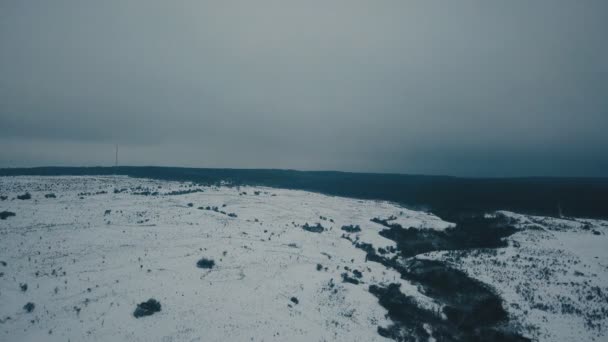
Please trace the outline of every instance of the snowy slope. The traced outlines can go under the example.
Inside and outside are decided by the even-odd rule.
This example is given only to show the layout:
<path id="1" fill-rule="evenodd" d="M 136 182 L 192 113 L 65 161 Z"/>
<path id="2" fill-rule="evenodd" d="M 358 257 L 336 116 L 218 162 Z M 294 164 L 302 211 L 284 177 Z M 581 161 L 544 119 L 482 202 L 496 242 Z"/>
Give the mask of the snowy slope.
<path id="1" fill-rule="evenodd" d="M 380 247 L 394 244 L 377 234 L 381 227 L 369 221 L 371 217 L 394 215 L 419 221 L 441 221 L 432 215 L 407 210 L 388 203 L 330 197 L 306 192 L 259 188 L 200 187 L 177 183 L 114 177 L 17 177 L 0 179 L 1 194 L 10 197 L 1 203 L 0 210 L 15 212 L 16 216 L 0 221 L 0 260 L 6 262 L 0 282 L 0 341 L 160 340 L 241 341 L 281 340 L 306 341 L 338 340 L 343 341 L 384 341 L 376 332 L 377 325 L 386 325 L 385 311 L 367 290 L 368 283 L 399 282 L 399 275 L 377 263 L 365 262 L 365 254 L 342 237 L 341 226 L 354 224 L 362 227 L 361 239 Z M 132 315 L 136 305 L 150 298 L 160 300 L 162 311 L 152 316 L 136 319 Z M 345 266 L 362 272 L 364 284 L 341 283 Z M 217 266 L 210 270 L 195 268 L 200 257 L 213 258 Z M 322 233 L 307 232 L 300 227 L 319 223 L 329 230 Z M 203 190 L 179 195 L 133 195 L 147 191 L 163 193 Z M 28 301 L 35 304 L 34 312 L 27 313 L 22 308 Z M 31 200 L 12 199 L 26 192 L 31 193 Z M 28 291 L 20 291 L 19 283 L 28 284 Z M 432 300 L 420 295 L 421 300 L 432 306 Z M 405 283 L 404 292 L 408 287 L 416 295 L 416 288 Z M 196 209 L 217 206 L 219 211 Z M 290 297 L 297 297 L 299 304 L 291 303 Z M 52 192 L 57 198 L 44 198 Z M 317 263 L 324 268 L 317 272 Z"/>
<path id="2" fill-rule="evenodd" d="M 377 327 L 391 324 L 377 298 L 367 291 L 370 284 L 401 283 L 400 291 L 415 298 L 420 306 L 440 313 L 440 305 L 392 270 L 365 260 L 365 252 L 341 236 L 345 234 L 378 248 L 396 245 L 378 234 L 384 227 L 369 220 L 377 216 L 401 225 L 441 230 L 453 226 L 431 214 L 409 210 L 391 203 L 326 196 L 308 192 L 255 187 L 207 187 L 186 183 L 114 177 L 0 177 L 0 195 L 8 197 L 0 203 L 0 210 L 17 214 L 0 221 L 0 262 L 0 308 L 0 341 L 365 341 L 386 341 L 377 332 Z M 608 257 L 606 239 L 608 224 L 602 221 L 560 220 L 510 214 L 521 230 L 509 238 L 508 248 L 487 251 L 435 252 L 416 257 L 453 261 L 454 266 L 496 288 L 506 301 L 508 312 L 520 323 L 526 336 L 545 341 L 563 340 L 600 341 L 606 337 L 606 316 L 588 317 L 607 308 Z M 159 300 L 163 309 L 154 315 L 137 319 L 133 315 L 136 305 L 151 298 Z M 203 257 L 216 261 L 213 269 L 196 268 L 196 262 Z M 341 281 L 343 272 L 356 279 L 355 270 L 362 273 L 360 285 Z M 349 234 L 339 228 L 346 225 L 360 225 L 362 232 Z M 320 233 L 306 231 L 302 227 L 319 223 L 326 229 Z M 574 313 L 563 312 L 565 301 L 574 307 Z M 23 307 L 30 301 L 36 306 L 29 314 Z M 588 300 L 584 298 L 597 288 L 601 292 Z M 31 200 L 16 199 L 29 191 Z M 19 284 L 28 284 L 24 292 Z"/>

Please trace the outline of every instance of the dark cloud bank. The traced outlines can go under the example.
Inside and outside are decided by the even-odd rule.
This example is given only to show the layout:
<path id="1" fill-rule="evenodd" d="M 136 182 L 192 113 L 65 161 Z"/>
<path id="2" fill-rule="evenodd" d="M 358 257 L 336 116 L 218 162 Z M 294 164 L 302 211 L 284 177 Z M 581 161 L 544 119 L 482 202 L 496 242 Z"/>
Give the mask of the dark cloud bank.
<path id="1" fill-rule="evenodd" d="M 0 166 L 71 165 L 111 165 L 114 161 L 114 144 L 120 144 L 122 164 L 216 167 L 321 169 L 476 176 L 608 176 L 608 43 L 608 2 L 602 0 L 484 1 L 216 1 L 29 1 L 8 0 L 0 2 Z"/>

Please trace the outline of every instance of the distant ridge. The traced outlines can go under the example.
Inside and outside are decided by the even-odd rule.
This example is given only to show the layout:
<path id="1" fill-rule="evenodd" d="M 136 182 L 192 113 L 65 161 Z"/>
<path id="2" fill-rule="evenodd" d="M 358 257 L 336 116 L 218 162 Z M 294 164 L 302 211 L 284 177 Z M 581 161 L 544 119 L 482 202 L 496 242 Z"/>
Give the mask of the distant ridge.
<path id="1" fill-rule="evenodd" d="M 608 178 L 569 178 L 547 177 L 512 178 L 463 178 L 447 176 L 435 176 L 346 172 L 332 171 L 305 171 L 270 169 L 222 169 L 167 167 L 141 167 L 120 166 L 116 167 L 56 167 L 10 168 L 0 169 L 0 176 L 17 176 L 21 175 L 44 176 L 79 175 L 123 175 L 132 177 L 179 181 L 188 181 L 205 184 L 215 184 L 225 180 L 236 185 L 254 185 L 310 191 L 339 196 L 392 201 L 413 208 L 429 210 L 446 219 L 460 214 L 477 213 L 498 210 L 509 210 L 523 213 L 553 216 L 563 215 L 569 217 L 608 218 Z"/>

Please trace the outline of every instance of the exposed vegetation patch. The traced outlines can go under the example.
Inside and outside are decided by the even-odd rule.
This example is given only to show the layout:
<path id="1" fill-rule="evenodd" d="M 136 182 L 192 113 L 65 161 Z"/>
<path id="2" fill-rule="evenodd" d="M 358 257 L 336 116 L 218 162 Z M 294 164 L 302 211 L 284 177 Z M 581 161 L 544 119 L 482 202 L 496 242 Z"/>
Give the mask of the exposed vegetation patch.
<path id="1" fill-rule="evenodd" d="M 27 313 L 31 313 L 34 309 L 35 308 L 35 304 L 31 302 L 29 302 L 25 304 L 23 308 Z"/>
<path id="2" fill-rule="evenodd" d="M 229 217 L 234 218 L 238 217 L 236 213 L 227 213 L 226 211 L 220 210 L 220 208 L 216 206 L 204 206 L 206 207 L 201 206 L 201 207 L 196 208 L 200 210 L 214 211 L 214 212 L 229 216 Z M 226 207 L 226 205 L 221 206 L 224 207 Z"/>
<path id="3" fill-rule="evenodd" d="M 437 315 L 427 310 L 422 309 L 417 303 L 413 297 L 405 296 L 400 290 L 400 284 L 390 284 L 386 286 L 371 285 L 368 291 L 378 298 L 380 305 L 387 309 L 389 318 L 396 323 L 388 327 L 378 327 L 378 332 L 381 336 L 392 339 L 396 341 L 402 341 L 429 340 L 430 336 L 426 329 L 424 329 L 424 322 L 435 325 L 441 320 Z"/>
<path id="4" fill-rule="evenodd" d="M 22 195 L 18 195 L 17 198 L 17 199 L 22 200 L 27 200 L 31 199 L 31 196 L 29 192 L 26 193 Z"/>
<path id="5" fill-rule="evenodd" d="M 388 228 L 378 233 L 382 236 L 396 242 L 402 257 L 409 257 L 428 252 L 440 250 L 455 250 L 475 248 L 492 248 L 505 247 L 507 243 L 503 240 L 517 231 L 517 229 L 510 225 L 507 219 L 499 215 L 495 217 L 489 218 L 479 215 L 477 216 L 469 216 L 458 219 L 457 226 L 440 231 L 431 229 L 405 228 L 398 224 L 389 222 L 391 218 L 385 219 L 373 218 L 371 221 L 382 225 Z"/>
<path id="6" fill-rule="evenodd" d="M 149 316 L 157 312 L 161 312 L 161 304 L 156 300 L 152 298 L 147 301 L 139 304 L 138 304 L 133 314 L 136 318 L 144 317 L 145 316 Z"/>
<path id="7" fill-rule="evenodd" d="M 319 223 L 318 222 L 315 226 L 311 226 L 307 223 L 306 223 L 301 227 L 305 230 L 310 232 L 319 233 L 323 232 L 326 229 Z"/>
<path id="8" fill-rule="evenodd" d="M 80 197 L 85 196 L 92 196 L 96 195 L 107 194 L 107 191 L 99 191 L 95 192 L 82 192 L 78 193 L 79 198 Z M 47 198 L 54 198 L 56 197 L 51 197 L 55 195 L 53 194 L 48 194 L 52 196 L 48 197 Z M 124 190 L 126 190 L 125 188 Z M 46 197 L 46 195 L 44 196 Z"/>
<path id="9" fill-rule="evenodd" d="M 359 280 L 355 278 L 350 276 L 348 273 L 345 272 L 341 274 L 341 276 L 343 280 L 343 282 L 350 283 L 356 285 L 357 285 L 361 282 Z"/>
<path id="10" fill-rule="evenodd" d="M 201 192 L 205 192 L 204 191 L 203 189 L 188 189 L 186 190 L 178 190 L 165 193 L 162 195 L 169 196 L 174 196 L 183 195 Z"/>
<path id="11" fill-rule="evenodd" d="M 415 298 L 404 295 L 400 290 L 400 284 L 390 284 L 385 286 L 370 285 L 369 291 L 379 299 L 379 303 L 388 310 L 388 316 L 395 323 L 387 327 L 378 327 L 378 333 L 382 336 L 398 341 L 417 341 L 433 339 L 439 341 L 493 341 L 516 342 L 529 340 L 507 330 L 503 330 L 483 322 L 476 322 L 473 327 L 448 316 L 448 320 L 442 319 L 438 312 L 434 312 L 423 308 L 418 304 Z M 490 311 L 495 307 L 490 303 L 487 309 Z M 477 313 L 483 313 L 482 309 Z"/>
<path id="12" fill-rule="evenodd" d="M 341 227 L 341 230 L 345 231 L 349 233 L 354 233 L 362 231 L 359 225 L 346 225 Z"/>
<path id="13" fill-rule="evenodd" d="M 450 321 L 465 329 L 472 329 L 480 325 L 487 326 L 506 321 L 508 313 L 503 309 L 501 299 L 486 285 L 468 276 L 461 271 L 446 266 L 443 262 L 412 259 L 406 266 L 406 272 L 401 276 L 423 286 L 427 295 L 445 304 L 444 312 Z"/>
<path id="14" fill-rule="evenodd" d="M 325 216 L 320 215 L 322 216 L 319 216 L 319 219 L 324 221 L 328 221 L 332 223 L 335 221 L 331 218 L 329 218 Z"/>
<path id="15" fill-rule="evenodd" d="M 486 285 L 449 266 L 445 262 L 421 260 L 410 257 L 423 253 L 440 250 L 453 250 L 475 248 L 495 248 L 507 245 L 502 239 L 514 233 L 516 229 L 511 226 L 506 218 L 500 216 L 489 218 L 481 216 L 459 218 L 455 227 L 440 231 L 414 228 L 404 229 L 400 225 L 388 222 L 395 218 L 385 220 L 376 218 L 371 220 L 388 228 L 380 232 L 381 235 L 396 242 L 398 251 L 401 256 L 408 259 L 401 263 L 396 256 L 389 258 L 377 253 L 371 244 L 361 243 L 353 243 L 357 247 L 367 252 L 366 260 L 380 263 L 399 272 L 402 278 L 419 285 L 425 294 L 440 303 L 444 309 L 442 313 L 432 312 L 420 307 L 413 298 L 405 296 L 399 289 L 399 284 L 391 284 L 387 286 L 370 286 L 370 292 L 379 298 L 380 304 L 389 311 L 389 316 L 396 323 L 388 327 L 377 329 L 380 335 L 399 341 L 426 339 L 431 337 L 425 324 L 432 328 L 432 337 L 438 340 L 457 341 L 525 341 L 526 339 L 501 327 L 508 326 L 508 316 L 502 305 L 502 300 Z M 441 314 L 445 315 L 447 320 L 441 319 Z"/>
<path id="16" fill-rule="evenodd" d="M 4 220 L 8 218 L 9 217 L 15 216 L 17 215 L 13 212 L 7 211 L 4 211 L 0 212 L 0 219 Z"/>
<path id="17" fill-rule="evenodd" d="M 142 191 L 135 191 L 131 192 L 132 195 L 149 196 L 158 196 L 161 194 L 157 191 L 144 190 Z"/>
<path id="18" fill-rule="evenodd" d="M 214 260 L 210 259 L 202 258 L 197 262 L 197 267 L 199 268 L 208 269 L 212 269 L 215 265 L 215 264 Z"/>

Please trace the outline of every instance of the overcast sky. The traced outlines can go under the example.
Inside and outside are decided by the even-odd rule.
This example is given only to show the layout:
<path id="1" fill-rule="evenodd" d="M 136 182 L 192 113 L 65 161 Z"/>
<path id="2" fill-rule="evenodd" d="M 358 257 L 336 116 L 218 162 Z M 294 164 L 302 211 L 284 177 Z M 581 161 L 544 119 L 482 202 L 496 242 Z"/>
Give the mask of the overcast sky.
<path id="1" fill-rule="evenodd" d="M 1 0 L 0 9 L 0 166 L 81 165 L 113 165 L 115 144 L 120 144 L 120 164 L 252 168 L 280 168 L 436 174 L 468 176 L 608 176 L 608 0 L 392 1 L 323 0 L 287 1 L 169 1 Z"/>

